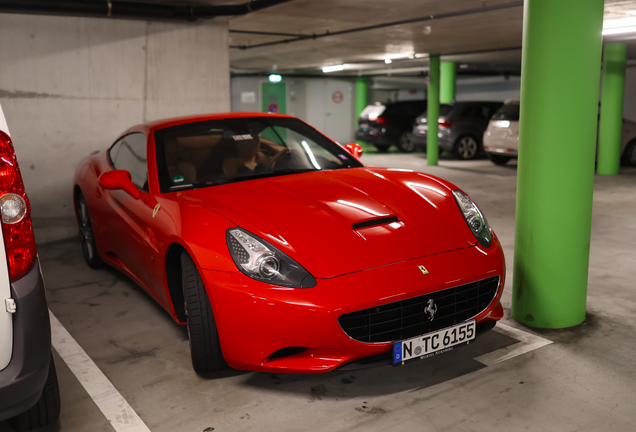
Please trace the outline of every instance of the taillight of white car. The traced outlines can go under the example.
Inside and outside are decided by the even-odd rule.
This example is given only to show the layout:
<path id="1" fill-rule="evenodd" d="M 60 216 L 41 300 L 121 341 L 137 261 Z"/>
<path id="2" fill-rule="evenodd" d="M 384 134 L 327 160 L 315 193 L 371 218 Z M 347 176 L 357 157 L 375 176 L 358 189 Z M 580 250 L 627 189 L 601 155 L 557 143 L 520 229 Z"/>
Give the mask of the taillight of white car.
<path id="1" fill-rule="evenodd" d="M 0 130 L 0 214 L 2 218 L 2 224 L 11 281 L 15 281 L 28 272 L 34 264 L 37 255 L 30 214 L 30 204 L 26 194 L 11 139 L 8 135 Z"/>

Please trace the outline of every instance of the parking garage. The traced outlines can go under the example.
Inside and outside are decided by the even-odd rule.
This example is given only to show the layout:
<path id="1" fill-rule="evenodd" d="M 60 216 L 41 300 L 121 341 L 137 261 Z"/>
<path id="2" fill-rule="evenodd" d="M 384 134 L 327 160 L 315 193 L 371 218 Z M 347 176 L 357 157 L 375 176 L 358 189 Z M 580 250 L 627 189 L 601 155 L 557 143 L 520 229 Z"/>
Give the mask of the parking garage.
<path id="1" fill-rule="evenodd" d="M 422 430 L 633 431 L 636 418 L 633 281 L 635 277 L 636 81 L 636 1 L 408 1 L 167 1 L 0 1 L 0 106 L 0 130 L 13 146 L 26 193 L 24 217 L 31 219 L 37 252 L 30 266 L 16 277 L 9 246 L 6 308 L 15 341 L 25 319 L 19 292 L 26 279 L 41 271 L 49 313 L 52 359 L 57 375 L 59 419 L 53 401 L 43 409 L 39 390 L 31 406 L 1 418 L 0 431 L 26 430 L 63 431 Z M 443 300 L 435 294 L 487 280 L 499 276 L 499 289 L 480 308 L 445 325 Z M 375 340 L 372 315 L 415 304 L 428 330 L 401 331 Z M 475 322 L 476 339 L 414 355 L 402 346 L 449 329 L 470 330 Z M 188 280 L 200 280 L 200 304 L 208 303 L 213 331 L 200 340 Z M 19 402 L 0 372 L 1 415 Z M 11 244 L 12 208 L 1 199 L 5 245 Z M 266 250 L 253 274 L 243 259 L 259 248 Z M 21 348 L 0 338 L 9 366 Z M 358 336 L 346 322 L 360 322 L 364 307 L 366 335 Z M 119 147 L 136 156 L 128 166 L 118 160 Z M 218 363 L 195 353 L 199 341 Z M 414 361 L 390 360 L 394 347 Z M 240 178 L 243 164 L 259 178 Z M 296 154 L 307 154 L 305 165 L 293 165 Z M 179 229 L 164 236 L 171 223 Z"/>

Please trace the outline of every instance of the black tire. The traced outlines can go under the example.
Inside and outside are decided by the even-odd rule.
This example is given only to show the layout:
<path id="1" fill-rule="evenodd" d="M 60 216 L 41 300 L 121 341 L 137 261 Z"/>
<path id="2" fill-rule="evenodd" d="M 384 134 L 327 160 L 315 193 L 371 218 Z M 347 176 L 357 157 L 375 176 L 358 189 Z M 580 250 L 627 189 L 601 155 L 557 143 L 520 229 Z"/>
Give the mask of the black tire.
<path id="1" fill-rule="evenodd" d="M 457 159 L 466 160 L 470 160 L 475 158 L 479 154 L 480 148 L 480 143 L 474 136 L 470 135 L 463 135 L 456 140 L 453 146 L 453 154 Z"/>
<path id="2" fill-rule="evenodd" d="M 490 153 L 488 153 L 488 157 L 490 161 L 497 165 L 503 166 L 504 165 L 511 159 L 511 157 L 503 155 L 499 155 Z"/>
<path id="3" fill-rule="evenodd" d="M 412 141 L 412 131 L 404 131 L 400 136 L 397 146 L 400 151 L 406 153 L 412 152 L 415 150 L 415 146 Z"/>
<path id="4" fill-rule="evenodd" d="M 51 357 L 48 375 L 41 395 L 36 404 L 25 412 L 8 420 L 9 424 L 17 431 L 25 431 L 49 425 L 54 422 L 59 418 L 60 410 L 60 397 L 56 371 L 52 355 Z"/>
<path id="5" fill-rule="evenodd" d="M 184 306 L 187 318 L 187 325 L 193 369 L 199 374 L 211 372 L 227 368 L 227 365 L 223 357 L 216 325 L 210 302 L 200 275 L 193 261 L 187 253 L 183 252 L 181 256 L 182 282 L 184 298 Z"/>
<path id="6" fill-rule="evenodd" d="M 628 143 L 623 153 L 621 162 L 625 165 L 632 166 L 636 166 L 636 140 L 632 140 L 632 141 Z"/>
<path id="7" fill-rule="evenodd" d="M 388 150 L 390 146 L 391 145 L 387 145 L 375 144 L 374 145 L 378 151 L 383 153 L 388 151 Z"/>
<path id="8" fill-rule="evenodd" d="M 98 269 L 104 267 L 104 264 L 100 257 L 96 246 L 89 213 L 84 196 L 80 191 L 76 198 L 76 203 L 78 219 L 78 225 L 83 255 L 86 262 L 91 269 Z"/>

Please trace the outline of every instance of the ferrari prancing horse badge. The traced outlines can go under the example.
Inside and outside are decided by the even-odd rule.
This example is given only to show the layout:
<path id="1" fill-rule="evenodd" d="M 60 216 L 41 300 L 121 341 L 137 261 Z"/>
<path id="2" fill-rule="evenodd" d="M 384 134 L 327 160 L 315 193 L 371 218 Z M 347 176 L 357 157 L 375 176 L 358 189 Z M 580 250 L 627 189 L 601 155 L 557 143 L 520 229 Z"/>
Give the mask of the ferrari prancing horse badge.
<path id="1" fill-rule="evenodd" d="M 429 273 L 427 269 L 422 265 L 419 265 L 418 267 L 424 276 L 425 275 Z"/>
<path id="2" fill-rule="evenodd" d="M 152 215 L 152 218 L 154 218 L 159 210 L 160 208 L 160 204 L 158 203 L 154 208 Z"/>

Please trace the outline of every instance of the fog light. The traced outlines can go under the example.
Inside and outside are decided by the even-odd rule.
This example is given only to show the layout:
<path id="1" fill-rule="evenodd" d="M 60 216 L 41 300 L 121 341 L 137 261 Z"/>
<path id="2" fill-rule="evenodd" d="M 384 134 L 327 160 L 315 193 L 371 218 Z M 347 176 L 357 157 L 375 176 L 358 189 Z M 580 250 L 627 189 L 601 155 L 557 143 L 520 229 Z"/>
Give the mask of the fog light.
<path id="1" fill-rule="evenodd" d="M 27 210 L 26 204 L 23 198 L 16 194 L 12 193 L 8 193 L 0 197 L 0 211 L 2 215 L 2 221 L 7 224 L 15 224 L 23 219 Z"/>

